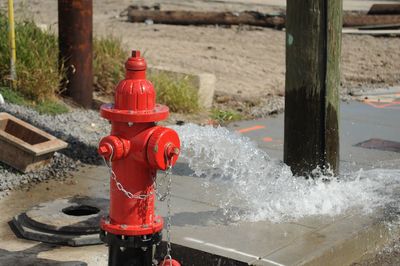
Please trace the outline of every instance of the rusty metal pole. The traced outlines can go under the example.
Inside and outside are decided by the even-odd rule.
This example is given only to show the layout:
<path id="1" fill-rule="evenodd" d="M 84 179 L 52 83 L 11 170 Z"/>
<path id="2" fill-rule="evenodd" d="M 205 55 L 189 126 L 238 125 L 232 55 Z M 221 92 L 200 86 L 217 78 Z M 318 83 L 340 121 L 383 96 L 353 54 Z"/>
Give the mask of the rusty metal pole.
<path id="1" fill-rule="evenodd" d="M 62 87 L 66 89 L 65 94 L 69 96 L 80 105 L 87 108 L 92 107 L 93 80 L 92 53 L 92 0 L 58 0 L 58 13 L 59 35 L 59 53 L 60 65 L 66 69 L 66 78 L 62 83 Z"/>

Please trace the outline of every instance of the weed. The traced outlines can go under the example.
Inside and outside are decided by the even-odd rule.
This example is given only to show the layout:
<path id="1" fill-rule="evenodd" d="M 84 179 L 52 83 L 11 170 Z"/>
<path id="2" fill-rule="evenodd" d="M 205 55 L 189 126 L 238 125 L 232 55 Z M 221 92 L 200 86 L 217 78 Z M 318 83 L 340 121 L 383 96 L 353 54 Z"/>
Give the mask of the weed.
<path id="1" fill-rule="evenodd" d="M 0 87 L 0 92 L 6 102 L 19 105 L 28 105 L 28 101 L 17 91 L 15 90 L 13 90 L 7 87 Z"/>
<path id="2" fill-rule="evenodd" d="M 37 104 L 34 108 L 37 111 L 41 114 L 45 114 L 56 115 L 60 114 L 67 113 L 69 110 L 66 105 L 57 101 L 45 101 Z"/>
<path id="3" fill-rule="evenodd" d="M 0 92 L 4 98 L 6 102 L 23 106 L 31 107 L 41 114 L 46 114 L 55 115 L 65 113 L 69 111 L 66 105 L 62 103 L 55 99 L 47 99 L 37 103 L 33 102 L 35 101 L 30 101 L 26 100 L 22 94 L 15 90 L 13 90 L 7 87 L 0 87 Z"/>
<path id="4" fill-rule="evenodd" d="M 149 75 L 149 79 L 153 84 L 155 88 L 157 95 L 157 102 L 164 104 L 168 106 L 172 112 L 187 113 L 194 113 L 200 110 L 198 99 L 198 94 L 195 88 L 191 84 L 188 79 L 188 76 L 179 79 L 173 78 L 163 73 L 159 73 L 155 74 Z"/>
<path id="5" fill-rule="evenodd" d="M 16 21 L 15 27 L 16 33 L 16 51 L 17 57 L 16 68 L 18 81 L 17 82 L 17 91 L 29 100 L 40 102 L 54 97 L 59 91 L 59 84 L 64 72 L 58 70 L 58 44 L 56 36 L 54 34 L 43 31 L 35 25 L 33 21 Z M 9 43 L 5 38 L 0 43 L 0 85 L 7 86 L 9 82 Z M 8 31 L 7 19 L 4 14 L 0 13 L 0 36 L 8 36 Z"/>
<path id="6" fill-rule="evenodd" d="M 124 63 L 127 57 L 127 53 L 122 47 L 122 43 L 121 39 L 111 36 L 108 36 L 94 39 L 94 58 L 93 62 L 94 74 L 94 83 L 95 89 L 103 94 L 112 94 L 114 88 L 118 82 L 124 78 Z"/>
<path id="7" fill-rule="evenodd" d="M 212 119 L 217 121 L 219 124 L 224 125 L 230 122 L 236 121 L 242 119 L 242 115 L 241 114 L 229 109 L 228 110 L 218 109 L 217 110 L 216 108 L 211 111 L 211 117 Z"/>

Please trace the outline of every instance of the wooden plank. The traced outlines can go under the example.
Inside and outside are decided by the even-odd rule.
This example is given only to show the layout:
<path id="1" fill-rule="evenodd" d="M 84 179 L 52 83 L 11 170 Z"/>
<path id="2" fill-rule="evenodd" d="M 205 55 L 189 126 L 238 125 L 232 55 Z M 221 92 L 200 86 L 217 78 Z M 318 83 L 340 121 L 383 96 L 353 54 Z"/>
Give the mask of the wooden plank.
<path id="1" fill-rule="evenodd" d="M 191 11 L 170 11 L 148 10 L 139 10 L 130 8 L 128 11 L 128 20 L 132 22 L 143 22 L 147 20 L 151 20 L 155 23 L 179 25 L 236 25 L 243 24 L 257 26 L 280 28 L 284 27 L 284 18 L 281 16 L 273 16 L 254 11 L 234 12 L 213 12 Z"/>
<path id="2" fill-rule="evenodd" d="M 147 20 L 151 20 L 155 23 L 178 25 L 241 25 L 239 24 L 276 28 L 280 29 L 285 27 L 286 17 L 284 14 L 280 15 L 272 15 L 254 11 L 234 12 L 222 12 L 186 11 L 181 11 L 141 10 L 129 8 L 128 11 L 128 20 L 131 22 L 143 22 Z M 343 27 L 351 27 L 373 25 L 387 25 L 400 24 L 400 15 L 370 15 L 358 13 L 346 12 L 343 16 Z"/>
<path id="3" fill-rule="evenodd" d="M 387 30 L 400 29 L 400 24 L 388 24 L 386 25 L 370 25 L 358 27 L 361 30 Z"/>
<path id="4" fill-rule="evenodd" d="M 343 27 L 354 27 L 358 26 L 377 25 L 387 25 L 400 24 L 400 15 L 368 15 L 358 14 L 356 15 L 352 14 L 348 14 L 343 17 Z"/>
<path id="5" fill-rule="evenodd" d="M 395 14 L 399 15 L 400 13 L 400 4 L 373 4 L 368 12 L 369 15 L 395 15 Z"/>

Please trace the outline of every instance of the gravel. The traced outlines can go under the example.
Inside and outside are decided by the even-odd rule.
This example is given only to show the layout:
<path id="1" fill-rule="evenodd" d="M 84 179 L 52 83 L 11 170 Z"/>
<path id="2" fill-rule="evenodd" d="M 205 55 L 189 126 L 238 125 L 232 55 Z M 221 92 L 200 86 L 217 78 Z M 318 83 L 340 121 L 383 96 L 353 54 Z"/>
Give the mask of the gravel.
<path id="1" fill-rule="evenodd" d="M 0 162 L 0 198 L 10 191 L 23 185 L 28 185 L 37 183 L 51 178 L 58 179 L 63 179 L 67 177 L 71 171 L 76 170 L 82 162 L 89 164 L 101 165 L 101 160 L 96 151 L 97 145 L 99 140 L 110 132 L 110 127 L 108 122 L 100 117 L 98 111 L 78 109 L 76 109 L 68 113 L 55 116 L 47 115 L 41 115 L 35 111 L 26 107 L 5 103 L 0 106 L 0 112 L 6 112 L 35 126 L 65 141 L 69 144 L 67 148 L 56 153 L 49 165 L 39 171 L 23 174 Z"/>
<path id="2" fill-rule="evenodd" d="M 265 98 L 261 99 L 261 104 L 260 104 L 252 109 L 250 113 L 254 118 L 261 118 L 266 117 L 270 115 L 281 113 L 283 112 L 284 108 L 284 97 L 276 96 L 272 96 Z"/>

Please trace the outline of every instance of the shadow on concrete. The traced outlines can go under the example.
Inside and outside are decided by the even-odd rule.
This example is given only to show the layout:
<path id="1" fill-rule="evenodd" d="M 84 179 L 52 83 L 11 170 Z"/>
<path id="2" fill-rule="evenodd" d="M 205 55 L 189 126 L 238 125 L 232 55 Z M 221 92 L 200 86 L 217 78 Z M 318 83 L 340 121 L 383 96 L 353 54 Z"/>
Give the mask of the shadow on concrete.
<path id="1" fill-rule="evenodd" d="M 189 212 L 182 212 L 174 214 L 171 218 L 174 226 L 179 226 L 181 227 L 189 225 L 201 226 L 220 225 L 228 225 L 237 222 L 233 217 L 230 217 L 225 214 L 225 210 L 221 209 L 213 211 Z M 238 209 L 233 212 L 238 214 L 239 216 L 242 211 Z"/>
<path id="2" fill-rule="evenodd" d="M 231 258 L 225 257 L 210 253 L 200 250 L 172 243 L 172 252 L 171 254 L 173 258 L 179 261 L 182 265 L 186 266 L 207 265 L 230 266 L 245 266 L 249 265 L 249 264 L 235 260 Z M 159 247 L 157 247 L 156 256 L 160 262 L 164 258 L 166 249 L 167 249 L 165 241 L 162 241 Z"/>
<path id="3" fill-rule="evenodd" d="M 0 265 L 7 265 L 30 266 L 40 266 L 44 265 L 67 266 L 85 266 L 89 264 L 81 261 L 59 261 L 48 259 L 38 258 L 38 254 L 42 252 L 49 251 L 58 247 L 55 245 L 50 245 L 41 243 L 30 248 L 24 250 L 16 251 L 9 251 L 4 249 L 0 249 Z"/>

